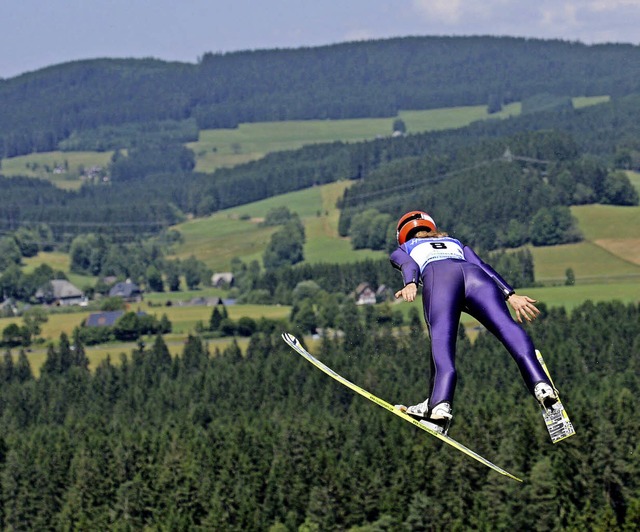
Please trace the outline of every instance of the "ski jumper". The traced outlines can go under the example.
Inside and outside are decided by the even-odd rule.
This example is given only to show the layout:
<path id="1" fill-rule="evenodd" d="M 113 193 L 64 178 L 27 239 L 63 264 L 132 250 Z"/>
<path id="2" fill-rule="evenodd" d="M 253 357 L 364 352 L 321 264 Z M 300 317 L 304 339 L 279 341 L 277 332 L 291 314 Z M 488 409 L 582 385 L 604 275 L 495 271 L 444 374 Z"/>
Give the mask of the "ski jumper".
<path id="1" fill-rule="evenodd" d="M 390 256 L 392 266 L 401 271 L 405 284 L 422 282 L 422 300 L 425 320 L 429 329 L 432 350 L 429 404 L 431 408 L 442 402 L 452 403 L 457 379 L 455 364 L 455 345 L 461 312 L 466 312 L 477 320 L 501 341 L 517 364 L 527 387 L 532 394 L 538 382 L 551 383 L 537 359 L 534 346 L 528 334 L 512 319 L 505 301 L 515 290 L 490 266 L 482 261 L 472 249 L 453 238 L 447 237 L 413 238 L 398 247 Z"/>

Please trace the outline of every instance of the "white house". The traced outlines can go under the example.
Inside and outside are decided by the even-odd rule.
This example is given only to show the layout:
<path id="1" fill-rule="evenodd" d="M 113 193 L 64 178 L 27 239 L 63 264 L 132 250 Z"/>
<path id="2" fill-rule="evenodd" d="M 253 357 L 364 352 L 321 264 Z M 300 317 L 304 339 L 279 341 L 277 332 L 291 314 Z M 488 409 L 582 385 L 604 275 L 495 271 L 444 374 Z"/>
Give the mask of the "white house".
<path id="1" fill-rule="evenodd" d="M 221 272 L 217 273 L 214 273 L 211 278 L 211 282 L 212 286 L 221 288 L 225 287 L 229 287 L 233 285 L 234 280 L 234 276 L 232 272 Z"/>
<path id="2" fill-rule="evenodd" d="M 359 284 L 356 288 L 354 293 L 357 305 L 376 304 L 376 294 L 369 284 L 364 282 Z"/>

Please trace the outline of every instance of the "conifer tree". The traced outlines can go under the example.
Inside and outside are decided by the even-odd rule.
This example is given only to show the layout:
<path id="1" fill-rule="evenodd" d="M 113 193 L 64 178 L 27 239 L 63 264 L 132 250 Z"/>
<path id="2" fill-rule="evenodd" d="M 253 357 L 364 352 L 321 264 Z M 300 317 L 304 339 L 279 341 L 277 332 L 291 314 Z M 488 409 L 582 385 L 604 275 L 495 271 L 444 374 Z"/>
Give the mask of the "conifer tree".
<path id="1" fill-rule="evenodd" d="M 172 358 L 168 348 L 161 334 L 157 334 L 155 338 L 154 343 L 150 352 L 149 356 L 159 368 L 167 368 L 171 366 L 172 362 Z"/>
<path id="2" fill-rule="evenodd" d="M 62 373 L 62 366 L 59 353 L 56 349 L 54 345 L 50 343 L 47 348 L 46 358 L 41 370 L 42 374 L 54 375 Z"/>
<path id="3" fill-rule="evenodd" d="M 73 341 L 71 361 L 71 365 L 82 369 L 87 370 L 89 366 L 89 360 L 86 354 L 85 347 L 80 335 L 80 328 L 75 328 L 73 335 Z"/>
<path id="4" fill-rule="evenodd" d="M 33 379 L 33 375 L 30 364 L 29 360 L 23 348 L 19 352 L 17 363 L 16 363 L 14 372 L 15 378 L 18 382 L 23 383 Z"/>
<path id="5" fill-rule="evenodd" d="M 219 310 L 217 304 L 213 309 L 210 317 L 209 324 L 209 331 L 216 331 L 218 330 L 223 319 L 223 316 Z"/>
<path id="6" fill-rule="evenodd" d="M 15 370 L 13 358 L 11 351 L 8 348 L 3 355 L 2 363 L 0 365 L 0 383 L 8 383 L 12 382 L 15 377 Z"/>

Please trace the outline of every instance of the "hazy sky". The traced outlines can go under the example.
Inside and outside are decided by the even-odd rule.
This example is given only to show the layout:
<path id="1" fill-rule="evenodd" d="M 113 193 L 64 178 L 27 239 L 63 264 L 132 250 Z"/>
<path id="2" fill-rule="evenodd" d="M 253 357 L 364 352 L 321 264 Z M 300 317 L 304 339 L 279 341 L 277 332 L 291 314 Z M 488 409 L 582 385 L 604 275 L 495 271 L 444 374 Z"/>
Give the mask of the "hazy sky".
<path id="1" fill-rule="evenodd" d="M 357 40 L 416 35 L 503 35 L 570 40 L 587 43 L 616 42 L 640 44 L 640 0 L 180 0 L 0 0 L 0 78 L 9 78 L 28 71 L 73 60 L 103 57 L 149 57 L 193 63 L 206 52 L 312 46 Z"/>

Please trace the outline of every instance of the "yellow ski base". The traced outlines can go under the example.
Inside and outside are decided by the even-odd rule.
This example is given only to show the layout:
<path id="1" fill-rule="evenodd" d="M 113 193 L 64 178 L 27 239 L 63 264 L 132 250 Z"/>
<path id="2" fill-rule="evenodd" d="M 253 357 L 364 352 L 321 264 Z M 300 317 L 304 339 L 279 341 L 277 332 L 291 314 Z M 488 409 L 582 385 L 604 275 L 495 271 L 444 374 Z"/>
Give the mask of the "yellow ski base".
<path id="1" fill-rule="evenodd" d="M 545 424 L 553 444 L 557 443 L 576 434 L 575 430 L 561 401 L 557 390 L 554 385 L 549 372 L 540 351 L 536 350 L 536 354 L 537 358 L 549 379 L 558 397 L 558 401 L 550 408 L 546 408 L 542 405 L 540 405 Z"/>
<path id="2" fill-rule="evenodd" d="M 291 348 L 315 366 L 334 379 L 357 393 L 399 417 L 451 446 L 495 471 L 516 481 L 522 482 L 522 480 L 496 465 L 455 440 L 424 425 L 415 419 L 396 408 L 394 406 L 346 379 L 320 361 L 303 348 L 297 338 L 288 333 L 283 333 L 282 338 Z"/>

